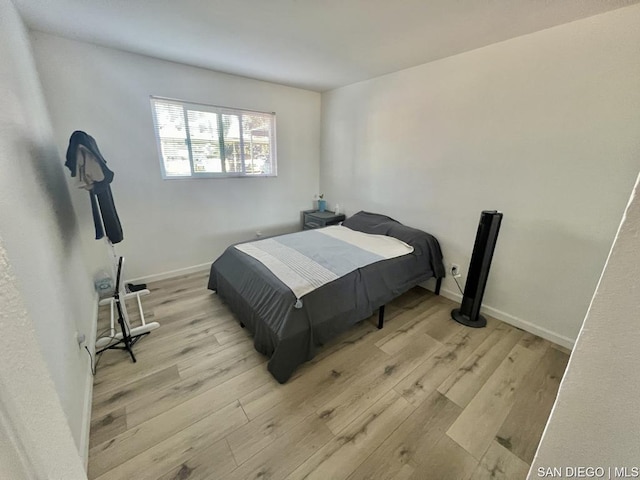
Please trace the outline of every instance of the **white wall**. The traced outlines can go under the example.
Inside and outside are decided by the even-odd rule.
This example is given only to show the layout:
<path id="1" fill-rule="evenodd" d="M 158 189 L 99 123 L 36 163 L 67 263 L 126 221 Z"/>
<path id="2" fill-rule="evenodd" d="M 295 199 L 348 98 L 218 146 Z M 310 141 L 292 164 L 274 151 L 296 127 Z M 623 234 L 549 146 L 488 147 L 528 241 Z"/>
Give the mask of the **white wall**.
<path id="1" fill-rule="evenodd" d="M 626 478 L 614 472 L 616 467 L 628 467 L 628 478 L 638 478 L 640 451 L 638 432 L 640 428 L 640 410 L 637 405 L 640 394 L 640 356 L 637 349 L 640 344 L 640 330 L 638 326 L 640 307 L 640 250 L 637 245 L 640 234 L 640 175 L 592 301 L 560 387 L 558 396 L 532 466 L 529 478 L 540 478 L 538 468 L 558 467 L 568 479 L 567 467 L 586 466 L 605 468 L 604 478 Z M 607 468 L 612 467 L 610 476 Z"/>
<path id="2" fill-rule="evenodd" d="M 254 238 L 257 230 L 267 234 L 299 229 L 301 209 L 310 208 L 319 182 L 320 94 L 159 60 L 36 32 L 32 35 L 38 69 L 41 76 L 55 131 L 56 142 L 61 152 L 66 151 L 70 134 L 77 129 L 84 130 L 95 138 L 110 167 L 115 173 L 112 189 L 126 238 L 118 247 L 118 252 L 127 256 L 127 278 L 141 277 L 211 262 L 233 241 Z M 150 94 L 208 104 L 276 112 L 278 169 L 278 178 L 258 178 L 162 180 L 149 101 Z M 89 256 L 98 264 L 105 245 L 94 241 L 87 192 L 72 192 Z"/>
<path id="3" fill-rule="evenodd" d="M 360 209 L 381 212 L 437 235 L 447 260 L 468 267 L 481 209 L 498 209 L 505 213 L 484 301 L 489 313 L 570 347 L 577 334 L 640 165 L 640 90 L 638 82 L 640 75 L 640 6 L 632 6 L 525 36 L 323 94 L 321 185 L 329 204 L 339 202 L 351 215 Z M 442 286 L 450 297 L 458 290 L 450 278 Z"/>
<path id="4" fill-rule="evenodd" d="M 59 359 L 53 359 L 40 349 L 41 343 L 39 319 L 30 314 L 27 304 L 28 296 L 21 292 L 21 286 L 5 250 L 3 240 L 0 236 L 0 331 L 0 421 L 0 478 L 13 480 L 32 479 L 62 479 L 77 480 L 86 479 L 83 462 L 77 444 L 81 435 L 78 424 L 82 419 L 84 408 L 81 404 L 76 412 L 68 412 L 68 405 L 61 403 L 59 384 L 52 379 L 51 365 L 62 365 Z M 77 386 L 72 385 L 82 401 L 84 394 Z M 4 6 L 5 0 L 0 0 L 0 10 L 5 14 Z M 5 153 L 4 145 L 0 145 L 0 152 Z M 51 316 L 50 321 L 61 320 Z M 77 428 L 74 432 L 70 426 Z"/>
<path id="5" fill-rule="evenodd" d="M 49 478 L 83 478 L 79 451 L 86 445 L 89 415 L 88 404 L 92 381 L 88 354 L 79 348 L 75 339 L 76 330 L 88 335 L 95 328 L 94 293 L 81 254 L 77 223 L 62 169 L 62 161 L 52 140 L 52 133 L 26 30 L 11 0 L 0 0 L 0 186 L 0 394 L 0 406 L 22 436 L 32 461 L 44 469 Z"/>

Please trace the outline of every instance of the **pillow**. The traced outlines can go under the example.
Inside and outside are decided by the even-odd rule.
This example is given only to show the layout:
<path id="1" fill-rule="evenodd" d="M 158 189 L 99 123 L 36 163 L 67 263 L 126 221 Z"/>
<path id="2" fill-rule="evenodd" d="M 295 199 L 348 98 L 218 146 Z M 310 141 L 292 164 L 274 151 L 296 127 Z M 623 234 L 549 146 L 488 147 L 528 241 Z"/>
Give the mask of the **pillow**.
<path id="1" fill-rule="evenodd" d="M 392 225 L 387 234 L 387 235 L 398 239 L 408 244 L 413 247 L 417 255 L 422 255 L 429 251 L 428 241 L 429 234 L 420 230 L 397 223 L 396 225 Z"/>
<path id="2" fill-rule="evenodd" d="M 442 260 L 443 257 L 439 243 L 435 237 L 423 231 L 400 224 L 392 226 L 387 235 L 398 239 L 408 244 L 414 248 L 414 255 L 424 255 L 429 256 L 431 268 L 436 278 L 440 278 L 445 276 L 445 269 Z"/>
<path id="3" fill-rule="evenodd" d="M 398 222 L 387 216 L 363 211 L 360 211 L 342 222 L 342 226 L 348 227 L 353 230 L 359 231 L 370 234 L 386 235 L 393 224 L 401 225 Z"/>
<path id="4" fill-rule="evenodd" d="M 387 216 L 369 212 L 361 211 L 343 221 L 342 225 L 352 229 L 366 233 L 373 234 L 391 236 L 400 240 L 413 247 L 415 255 L 428 255 L 430 259 L 431 265 L 434 275 L 438 278 L 445 276 L 445 270 L 442 261 L 442 253 L 437 239 L 431 235 L 421 230 L 406 226 L 395 220 Z"/>

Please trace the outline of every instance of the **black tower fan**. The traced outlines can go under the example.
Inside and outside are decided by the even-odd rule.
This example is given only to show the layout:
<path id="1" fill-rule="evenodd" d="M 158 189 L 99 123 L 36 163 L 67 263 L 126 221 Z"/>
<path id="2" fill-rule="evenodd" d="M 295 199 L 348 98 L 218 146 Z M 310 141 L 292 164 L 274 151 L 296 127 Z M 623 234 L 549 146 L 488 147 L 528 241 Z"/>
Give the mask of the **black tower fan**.
<path id="1" fill-rule="evenodd" d="M 479 313 L 485 288 L 503 214 L 497 211 L 482 211 L 478 228 L 462 301 L 460 308 L 452 310 L 451 315 L 454 320 L 464 325 L 477 328 L 486 326 L 487 320 Z"/>

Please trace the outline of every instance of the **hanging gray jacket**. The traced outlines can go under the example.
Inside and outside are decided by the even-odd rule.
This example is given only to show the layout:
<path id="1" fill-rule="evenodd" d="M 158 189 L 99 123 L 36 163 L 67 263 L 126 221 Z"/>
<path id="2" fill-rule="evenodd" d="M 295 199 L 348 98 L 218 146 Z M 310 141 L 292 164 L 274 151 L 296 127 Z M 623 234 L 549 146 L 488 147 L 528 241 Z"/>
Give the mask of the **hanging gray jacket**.
<path id="1" fill-rule="evenodd" d="M 79 182 L 79 187 L 89 191 L 92 210 L 96 234 L 96 239 L 104 238 L 104 233 L 113 244 L 123 241 L 123 233 L 120 221 L 118 216 L 110 187 L 114 174 L 106 165 L 106 161 L 100 152 L 94 138 L 82 131 L 74 131 L 70 138 L 66 156 L 65 166 L 71 171 L 71 176 L 77 178 Z"/>

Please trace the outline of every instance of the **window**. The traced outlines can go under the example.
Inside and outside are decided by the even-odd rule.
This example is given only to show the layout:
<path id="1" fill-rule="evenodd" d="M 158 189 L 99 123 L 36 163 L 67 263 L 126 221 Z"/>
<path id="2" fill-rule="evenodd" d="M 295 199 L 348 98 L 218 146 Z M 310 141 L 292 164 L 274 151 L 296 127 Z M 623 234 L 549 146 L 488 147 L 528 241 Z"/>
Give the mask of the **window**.
<path id="1" fill-rule="evenodd" d="M 190 177 L 194 178 L 207 177 L 274 176 L 277 174 L 275 140 L 275 114 L 197 104 L 155 97 L 151 97 L 154 122 L 163 177 L 167 179 Z"/>

